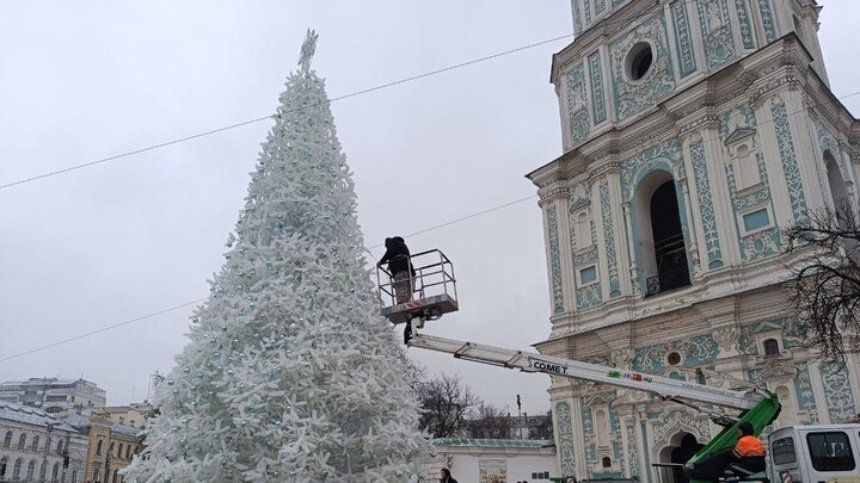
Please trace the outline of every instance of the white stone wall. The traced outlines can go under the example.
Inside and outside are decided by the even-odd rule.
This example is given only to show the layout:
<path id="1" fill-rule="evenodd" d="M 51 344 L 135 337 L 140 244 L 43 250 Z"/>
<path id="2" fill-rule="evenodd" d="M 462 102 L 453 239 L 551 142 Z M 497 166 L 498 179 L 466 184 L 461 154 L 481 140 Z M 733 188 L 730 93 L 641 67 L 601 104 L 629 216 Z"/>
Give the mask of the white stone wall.
<path id="1" fill-rule="evenodd" d="M 485 483 L 480 478 L 481 468 L 495 468 L 504 467 L 507 476 L 506 482 L 512 483 L 520 481 L 527 481 L 531 483 L 538 483 L 549 480 L 541 478 L 533 478 L 533 474 L 548 473 L 550 477 L 560 477 L 560 472 L 554 448 L 519 448 L 451 447 L 439 446 L 436 458 L 422 461 L 424 481 L 430 482 L 439 480 L 441 468 L 450 468 L 452 476 L 462 483 Z"/>
<path id="2" fill-rule="evenodd" d="M 87 444 L 86 437 L 76 432 L 56 429 L 49 432 L 46 427 L 26 424 L 19 422 L 0 419 L 0 470 L 5 457 L 6 466 L 5 474 L 0 474 L 0 481 L 12 481 L 16 461 L 21 461 L 20 470 L 20 481 L 26 481 L 29 465 L 33 464 L 33 481 L 42 482 L 58 482 L 77 483 L 82 481 Z M 63 470 L 63 455 L 67 451 L 70 459 L 68 470 Z M 6 445 L 6 435 L 11 432 L 11 444 Z M 19 445 L 22 434 L 26 440 L 22 449 Z M 77 471 L 78 479 L 74 482 L 71 475 Z M 55 481 L 53 475 L 56 466 L 58 477 Z M 38 444 L 34 449 L 33 442 L 38 436 Z M 62 440 L 62 447 L 59 452 L 57 445 Z M 41 473 L 43 464 L 45 468 L 45 478 Z"/>
<path id="3" fill-rule="evenodd" d="M 642 11 L 635 21 L 597 23 L 580 20 L 582 33 L 573 44 L 554 57 L 553 78 L 559 92 L 565 155 L 528 175 L 539 188 L 546 241 L 553 333 L 537 348 L 543 353 L 730 388 L 761 386 L 779 395 L 784 410 L 772 428 L 796 424 L 842 422 L 860 411 L 860 356 L 852 353 L 844 369 L 818 361 L 803 342 L 784 284 L 799 252 L 787 253 L 781 229 L 807 221 L 812 213 L 834 205 L 834 192 L 859 202 L 860 148 L 848 134 L 857 129 L 857 121 L 830 95 L 813 26 L 818 17 L 810 2 L 736 1 L 703 1 L 670 2 Z M 623 477 L 656 478 L 650 464 L 677 457 L 685 435 L 704 444 L 721 429 L 695 411 L 637 393 L 554 378 L 551 390 L 559 471 L 580 478 Z M 691 285 L 669 292 L 648 293 L 646 281 L 656 273 L 648 203 L 655 187 L 670 180 L 675 188 Z M 626 52 L 644 41 L 656 55 L 650 73 L 635 82 L 623 71 Z M 581 13 L 596 0 L 572 0 Z M 765 345 L 779 349 L 776 354 L 765 354 Z M 784 36 L 797 29 L 799 38 Z"/>

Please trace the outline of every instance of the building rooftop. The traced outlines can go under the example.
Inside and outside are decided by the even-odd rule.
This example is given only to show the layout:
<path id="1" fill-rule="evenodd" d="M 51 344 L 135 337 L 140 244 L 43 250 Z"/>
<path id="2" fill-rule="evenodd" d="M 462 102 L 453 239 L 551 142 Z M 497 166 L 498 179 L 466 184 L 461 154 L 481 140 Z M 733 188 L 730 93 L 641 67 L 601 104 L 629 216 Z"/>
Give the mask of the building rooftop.
<path id="1" fill-rule="evenodd" d="M 143 430 L 125 425 L 114 423 L 104 419 L 98 418 L 96 424 L 103 426 L 110 424 L 111 432 L 131 436 L 139 436 Z M 67 416 L 66 421 L 68 424 L 76 428 L 83 429 L 92 426 L 91 417 L 89 416 L 74 413 Z"/>
<path id="2" fill-rule="evenodd" d="M 4 419 L 38 426 L 46 427 L 50 425 L 55 429 L 70 431 L 77 431 L 71 426 L 40 409 L 28 406 L 4 402 L 0 402 L 0 419 Z"/>
<path id="3" fill-rule="evenodd" d="M 532 440 L 510 439 L 478 439 L 456 438 L 440 438 L 433 440 L 433 446 L 477 447 L 521 448 L 534 448 L 551 447 L 555 446 L 553 440 Z"/>

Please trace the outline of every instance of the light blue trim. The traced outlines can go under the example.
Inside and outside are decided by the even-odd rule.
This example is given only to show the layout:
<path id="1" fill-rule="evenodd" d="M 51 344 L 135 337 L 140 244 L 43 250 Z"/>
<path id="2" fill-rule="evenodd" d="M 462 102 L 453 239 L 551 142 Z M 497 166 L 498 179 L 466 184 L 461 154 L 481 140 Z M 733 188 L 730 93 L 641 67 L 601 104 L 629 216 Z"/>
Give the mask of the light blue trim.
<path id="1" fill-rule="evenodd" d="M 744 228 L 745 232 L 751 232 L 767 226 L 770 224 L 770 219 L 767 208 L 764 208 L 747 213 L 742 215 Z"/>
<path id="2" fill-rule="evenodd" d="M 675 33 L 675 42 L 679 60 L 680 70 L 680 75 L 682 78 L 696 71 L 697 67 L 695 54 L 689 20 L 686 8 L 687 0 L 678 0 L 671 5 L 671 9 Z"/>
<path id="3" fill-rule="evenodd" d="M 581 285 L 586 285 L 597 281 L 597 273 L 596 266 L 591 266 L 579 270 L 580 280 Z"/>
<path id="4" fill-rule="evenodd" d="M 699 205 L 707 251 L 709 269 L 715 269 L 723 266 L 714 204 L 712 198 L 703 141 L 699 140 L 690 146 L 696 188 L 699 198 Z"/>
<path id="5" fill-rule="evenodd" d="M 600 182 L 599 189 L 600 202 L 604 232 L 604 243 L 608 268 L 609 298 L 614 298 L 621 295 L 617 261 L 616 247 L 614 235 L 614 224 L 611 209 L 611 203 L 609 197 L 609 191 L 608 180 L 605 179 Z"/>
<path id="6" fill-rule="evenodd" d="M 547 227 L 549 236 L 552 291 L 553 298 L 554 314 L 558 315 L 565 312 L 563 300 L 562 282 L 560 260 L 560 254 L 557 212 L 556 207 L 547 208 Z"/>
<path id="7" fill-rule="evenodd" d="M 602 63 L 599 51 L 588 56 L 588 60 L 592 98 L 592 112 L 593 124 L 596 125 L 606 120 L 606 114 L 604 88 L 602 78 Z"/>

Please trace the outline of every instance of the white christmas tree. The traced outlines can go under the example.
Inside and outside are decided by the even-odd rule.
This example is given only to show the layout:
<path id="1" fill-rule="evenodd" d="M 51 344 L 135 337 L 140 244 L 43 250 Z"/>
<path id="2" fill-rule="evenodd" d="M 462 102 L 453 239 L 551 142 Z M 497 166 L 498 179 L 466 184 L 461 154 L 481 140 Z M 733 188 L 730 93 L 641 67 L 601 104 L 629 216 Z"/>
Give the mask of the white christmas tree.
<path id="1" fill-rule="evenodd" d="M 428 453 L 430 444 L 417 428 L 419 407 L 404 377 L 404 355 L 387 323 L 379 315 L 363 252 L 363 239 L 356 218 L 356 197 L 350 172 L 338 141 L 323 82 L 309 67 L 316 37 L 311 31 L 302 49 L 301 69 L 289 76 L 275 123 L 263 147 L 235 233 L 229 236 L 225 265 L 212 281 L 210 299 L 195 312 L 190 335 L 191 341 L 177 360 L 178 365 L 159 388 L 159 413 L 146 439 L 147 448 L 124 473 L 126 481 L 149 482 L 246 481 L 263 482 L 382 481 L 399 483 L 416 479 L 419 470 L 414 458 Z"/>

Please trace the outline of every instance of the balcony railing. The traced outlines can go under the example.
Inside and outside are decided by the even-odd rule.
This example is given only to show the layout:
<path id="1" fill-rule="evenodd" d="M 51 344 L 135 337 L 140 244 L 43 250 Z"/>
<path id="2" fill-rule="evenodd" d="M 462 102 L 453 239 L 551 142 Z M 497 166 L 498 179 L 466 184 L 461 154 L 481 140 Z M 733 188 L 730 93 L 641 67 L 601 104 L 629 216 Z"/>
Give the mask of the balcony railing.
<path id="1" fill-rule="evenodd" d="M 676 269 L 659 271 L 658 275 L 646 278 L 646 297 L 692 285 L 691 284 L 689 272 L 686 267 Z"/>

